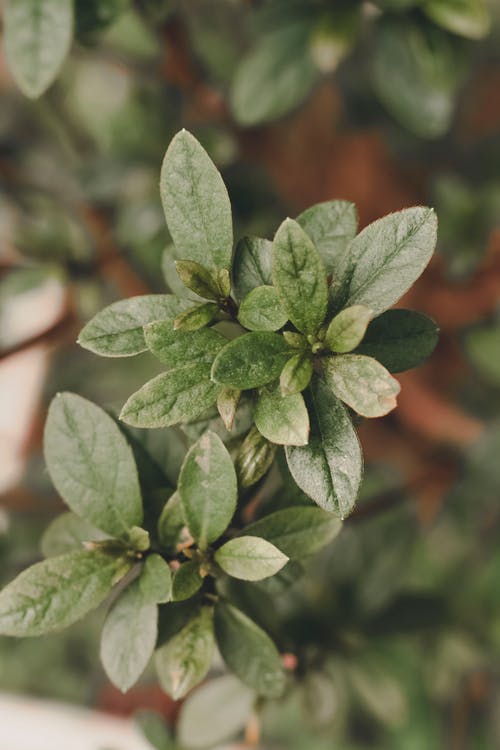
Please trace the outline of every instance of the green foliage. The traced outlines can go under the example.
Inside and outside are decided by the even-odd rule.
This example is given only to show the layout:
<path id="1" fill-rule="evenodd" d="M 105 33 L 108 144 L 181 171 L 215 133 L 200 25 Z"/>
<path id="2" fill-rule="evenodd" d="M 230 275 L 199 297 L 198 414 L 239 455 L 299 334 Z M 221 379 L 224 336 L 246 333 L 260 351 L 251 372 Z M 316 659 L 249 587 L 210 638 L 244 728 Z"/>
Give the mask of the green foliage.
<path id="1" fill-rule="evenodd" d="M 238 579 L 253 581 L 260 580 L 276 574 L 288 561 L 287 557 L 270 542 L 255 536 L 243 536 L 229 541 L 219 548 L 215 554 L 214 559 L 227 574 Z"/>

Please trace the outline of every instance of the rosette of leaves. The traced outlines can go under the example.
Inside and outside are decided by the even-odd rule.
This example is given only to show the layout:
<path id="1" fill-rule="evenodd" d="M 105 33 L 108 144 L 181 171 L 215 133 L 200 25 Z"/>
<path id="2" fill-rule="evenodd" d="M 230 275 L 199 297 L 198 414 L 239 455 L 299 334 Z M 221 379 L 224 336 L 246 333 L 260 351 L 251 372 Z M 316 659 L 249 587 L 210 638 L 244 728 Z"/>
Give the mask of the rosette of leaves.
<path id="1" fill-rule="evenodd" d="M 61 393 L 52 401 L 46 423 L 44 440 L 45 460 L 54 485 L 71 510 L 54 520 L 42 539 L 42 550 L 47 558 L 24 571 L 0 592 L 0 634 L 19 637 L 43 635 L 67 627 L 111 597 L 102 632 L 101 661 L 111 681 L 125 692 L 138 680 L 153 655 L 161 686 L 175 699 L 181 698 L 204 678 L 211 667 L 216 646 L 236 680 L 249 711 L 258 696 L 275 697 L 284 692 L 286 677 L 279 651 L 267 633 L 233 603 L 222 586 L 227 578 L 254 582 L 276 575 L 290 560 L 313 554 L 336 536 L 342 524 L 336 518 L 313 506 L 279 510 L 246 527 L 236 513 L 238 493 L 236 472 L 229 452 L 216 434 L 207 430 L 185 455 L 176 488 L 167 488 L 157 467 L 153 482 L 150 463 L 126 437 L 112 417 L 89 401 L 71 393 Z M 159 491 L 164 499 L 158 510 L 154 497 Z"/>
<path id="2" fill-rule="evenodd" d="M 432 352 L 438 336 L 434 322 L 411 310 L 388 310 L 421 274 L 435 249 L 437 222 L 432 208 L 411 207 L 380 219 L 358 233 L 355 205 L 342 201 L 329 201 L 309 208 L 294 220 L 287 218 L 271 240 L 247 236 L 239 241 L 234 252 L 230 201 L 221 176 L 195 137 L 183 130 L 174 138 L 167 151 L 162 168 L 161 193 L 168 226 L 175 245 L 177 275 L 185 286 L 185 296 L 163 295 L 140 297 L 115 303 L 97 315 L 84 327 L 79 340 L 84 347 L 104 356 L 128 356 L 148 349 L 168 368 L 128 398 L 120 418 L 132 427 L 159 428 L 211 418 L 216 407 L 228 432 L 239 412 L 239 404 L 251 405 L 254 425 L 239 447 L 237 462 L 241 486 L 248 486 L 261 478 L 272 462 L 275 445 L 284 446 L 290 472 L 297 485 L 322 508 L 346 517 L 354 506 L 362 475 L 362 455 L 350 413 L 370 418 L 385 415 L 395 407 L 400 386 L 392 374 L 416 366 Z"/>

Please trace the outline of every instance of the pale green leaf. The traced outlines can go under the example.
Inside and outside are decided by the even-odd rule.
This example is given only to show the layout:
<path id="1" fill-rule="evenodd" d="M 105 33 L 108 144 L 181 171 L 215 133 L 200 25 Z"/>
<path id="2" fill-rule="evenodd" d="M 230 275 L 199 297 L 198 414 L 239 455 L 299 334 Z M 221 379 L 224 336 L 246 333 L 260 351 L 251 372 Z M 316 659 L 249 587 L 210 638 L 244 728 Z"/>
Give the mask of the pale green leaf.
<path id="1" fill-rule="evenodd" d="M 342 529 L 342 522 L 336 517 L 320 508 L 304 506 L 296 506 L 277 511 L 258 520 L 245 528 L 245 534 L 262 537 L 273 544 L 291 559 L 299 559 L 317 552 L 334 539 Z"/>
<path id="2" fill-rule="evenodd" d="M 309 353 L 299 352 L 290 358 L 284 367 L 280 375 L 280 389 L 283 396 L 288 396 L 299 393 L 305 389 L 310 382 L 313 372 L 313 363 L 312 358 Z"/>
<path id="3" fill-rule="evenodd" d="M 334 395 L 322 379 L 315 378 L 306 394 L 306 398 L 311 424 L 309 443 L 302 447 L 287 447 L 286 452 L 288 467 L 297 485 L 323 509 L 335 513 L 344 518 L 351 512 L 355 504 L 362 476 L 362 455 L 358 439 L 346 409 Z"/>
<path id="4" fill-rule="evenodd" d="M 228 541 L 215 552 L 215 560 L 218 564 L 228 575 L 242 580 L 255 581 L 269 577 L 277 573 L 288 561 L 288 557 L 270 542 L 258 536 L 245 535 Z"/>
<path id="5" fill-rule="evenodd" d="M 336 396 L 359 414 L 366 417 L 380 417 L 388 413 L 396 407 L 396 398 L 400 391 L 400 385 L 380 363 L 374 359 L 365 355 L 345 354 L 324 359 L 326 382 Z"/>
<path id="6" fill-rule="evenodd" d="M 219 600 L 215 606 L 214 617 L 215 634 L 218 648 L 228 668 L 238 676 L 241 681 L 261 695 L 271 698 L 279 697 L 284 691 L 286 678 L 279 653 L 275 645 L 266 633 L 244 613 L 228 603 Z"/>
<path id="7" fill-rule="evenodd" d="M 30 98 L 37 98 L 51 85 L 58 73 L 69 51 L 73 34 L 73 0 L 6 0 L 3 9 L 3 27 L 6 59 L 16 82 L 23 93 Z"/>
<path id="8" fill-rule="evenodd" d="M 83 398 L 71 393 L 62 393 L 55 397 L 50 406 L 44 434 L 44 454 L 48 469 L 54 485 L 67 504 L 75 513 L 111 536 L 127 537 L 129 529 L 142 523 L 142 502 L 136 466 L 131 448 L 113 419 L 97 406 Z"/>
<path id="9" fill-rule="evenodd" d="M 166 152 L 161 171 L 160 191 L 168 227 L 180 258 L 195 261 L 207 267 L 229 268 L 231 263 L 233 236 L 230 201 L 222 177 L 206 152 L 197 140 L 187 130 L 182 130 L 173 138 Z"/>
<path id="10" fill-rule="evenodd" d="M 189 560 L 182 563 L 174 573 L 172 585 L 172 600 L 175 602 L 182 602 L 194 596 L 201 587 L 203 580 L 200 573 L 200 563 L 194 560 Z"/>
<path id="11" fill-rule="evenodd" d="M 165 320 L 149 324 L 144 329 L 144 334 L 147 346 L 156 357 L 170 369 L 176 369 L 185 365 L 194 365 L 202 363 L 212 363 L 216 355 L 228 342 L 226 338 L 216 331 L 210 328 L 205 328 L 195 331 L 174 331 L 173 320 Z"/>
<path id="12" fill-rule="evenodd" d="M 235 420 L 237 408 L 240 400 L 241 394 L 240 390 L 228 387 L 222 389 L 217 400 L 217 406 L 219 414 L 227 431 L 231 431 Z"/>
<path id="13" fill-rule="evenodd" d="M 272 256 L 272 278 L 283 307 L 291 321 L 300 332 L 307 334 L 315 334 L 325 319 L 327 307 L 327 280 L 325 266 L 311 239 L 296 221 L 287 218 L 279 228 L 274 238 Z"/>
<path id="14" fill-rule="evenodd" d="M 172 592 L 172 578 L 170 569 L 166 561 L 158 553 L 154 553 L 147 556 L 140 574 L 139 583 L 139 587 L 142 595 L 145 601 L 156 604 L 161 603 L 165 603 L 170 600 Z"/>
<path id="15" fill-rule="evenodd" d="M 242 326 L 253 331 L 275 331 L 282 327 L 287 321 L 287 316 L 281 304 L 276 289 L 271 286 L 261 286 L 255 288 L 248 293 L 241 303 L 238 314 L 238 319 Z"/>
<path id="16" fill-rule="evenodd" d="M 205 677 L 211 665 L 214 653 L 213 612 L 210 607 L 202 607 L 199 613 L 185 626 L 165 644 L 157 650 L 155 657 L 156 669 L 161 687 L 175 700 L 182 698 Z"/>
<path id="17" fill-rule="evenodd" d="M 111 591 L 114 584 L 124 576 L 133 564 L 132 560 L 96 550 L 92 551 L 82 550 L 51 558 L 36 564 L 24 571 L 0 592 L 0 634 L 21 637 L 41 635 L 68 627 L 101 604 Z"/>
<path id="18" fill-rule="evenodd" d="M 214 361 L 211 373 L 212 379 L 217 383 L 244 390 L 258 387 L 278 378 L 281 371 L 290 355 L 290 348 L 282 336 L 272 332 L 251 332 L 233 340 L 223 348 Z"/>
<path id="19" fill-rule="evenodd" d="M 489 33 L 491 25 L 489 9 L 485 0 L 428 0 L 422 4 L 424 12 L 436 23 L 448 31 L 470 39 L 481 39 Z"/>
<path id="20" fill-rule="evenodd" d="M 294 445 L 299 446 L 307 444 L 309 435 L 309 416 L 302 395 L 297 393 L 283 397 L 279 385 L 271 388 L 263 388 L 259 394 L 254 416 L 256 426 L 263 436 L 272 442 L 281 445 Z"/>
<path id="21" fill-rule="evenodd" d="M 187 531 L 181 500 L 178 492 L 175 492 L 169 499 L 165 505 L 158 521 L 158 536 L 161 547 L 171 554 L 176 552 L 178 544 L 183 541 L 187 541 L 185 537 L 189 535 Z"/>
<path id="22" fill-rule="evenodd" d="M 215 540 L 223 533 L 229 524 L 236 508 L 237 494 L 237 483 L 235 470 L 230 455 L 219 437 L 214 432 L 206 432 L 191 448 L 187 454 L 180 473 L 178 487 L 187 525 L 193 537 L 202 549 Z"/>
<path id="23" fill-rule="evenodd" d="M 148 347 L 145 341 L 143 330 L 144 326 L 154 321 L 174 318 L 189 306 L 189 301 L 180 299 L 172 295 L 144 295 L 118 301 L 103 309 L 87 323 L 80 333 L 78 342 L 82 347 L 102 356 L 115 357 L 131 356 L 146 351 Z"/>
<path id="24" fill-rule="evenodd" d="M 261 286 L 267 286 L 272 283 L 271 274 L 271 264 L 272 244 L 269 240 L 256 237 L 244 237 L 237 243 L 232 271 L 234 288 L 237 298 L 242 301 L 251 290 Z"/>
<path id="25" fill-rule="evenodd" d="M 114 603 L 107 615 L 102 632 L 100 651 L 101 660 L 107 675 L 114 685 L 124 692 L 134 685 L 146 667 L 153 653 L 157 636 L 157 607 L 155 603 L 145 599 L 141 591 L 140 582 L 136 580 L 127 587 Z"/>
<path id="26" fill-rule="evenodd" d="M 368 325 L 372 317 L 372 311 L 362 305 L 354 305 L 346 308 L 336 315 L 330 323 L 326 332 L 325 341 L 331 351 L 339 353 L 349 352 L 359 345 L 365 334 Z"/>
<path id="27" fill-rule="evenodd" d="M 356 206 L 351 202 L 339 200 L 332 200 L 313 205 L 298 216 L 296 220 L 309 236 L 323 259 L 327 271 L 335 276 L 337 262 L 346 252 L 349 243 L 356 235 L 358 223 Z"/>
<path id="28" fill-rule="evenodd" d="M 71 512 L 65 512 L 53 520 L 44 533 L 41 540 L 41 551 L 45 558 L 54 557 L 77 549 L 81 549 L 85 542 L 103 541 L 108 536 L 83 519 Z"/>

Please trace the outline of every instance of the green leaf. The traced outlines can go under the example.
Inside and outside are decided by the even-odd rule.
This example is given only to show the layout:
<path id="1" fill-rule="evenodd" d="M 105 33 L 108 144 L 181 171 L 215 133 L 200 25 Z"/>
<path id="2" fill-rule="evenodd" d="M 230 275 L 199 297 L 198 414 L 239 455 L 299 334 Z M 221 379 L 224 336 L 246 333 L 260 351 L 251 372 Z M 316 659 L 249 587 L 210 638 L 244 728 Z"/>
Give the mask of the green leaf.
<path id="1" fill-rule="evenodd" d="M 362 305 L 354 305 L 344 309 L 333 318 L 328 327 L 325 337 L 325 342 L 332 352 L 343 353 L 348 352 L 354 349 L 362 340 L 364 336 L 368 325 L 372 317 L 372 311 Z"/>
<path id="2" fill-rule="evenodd" d="M 313 372 L 313 365 L 312 358 L 309 353 L 303 353 L 301 352 L 294 355 L 290 358 L 284 367 L 280 375 L 280 388 L 282 396 L 289 396 L 300 393 L 307 387 L 311 379 Z"/>
<path id="3" fill-rule="evenodd" d="M 166 721 L 160 713 L 146 709 L 142 709 L 135 712 L 133 717 L 136 725 L 142 735 L 154 750 L 176 750 L 177 746 L 172 736 Z"/>
<path id="4" fill-rule="evenodd" d="M 219 566 L 229 575 L 242 580 L 255 581 L 270 577 L 279 571 L 288 561 L 288 557 L 271 543 L 257 536 L 250 536 L 246 535 L 230 540 L 217 550 L 214 557 Z"/>
<path id="5" fill-rule="evenodd" d="M 175 263 L 179 258 L 177 251 L 172 242 L 165 247 L 161 260 L 161 268 L 166 285 L 171 292 L 179 298 L 190 300 L 191 302 L 201 301 L 200 297 L 185 286 L 179 277 L 175 267 Z"/>
<path id="6" fill-rule="evenodd" d="M 272 264 L 272 278 L 282 304 L 289 318 L 298 330 L 305 334 L 314 334 L 322 324 L 326 314 L 328 293 L 325 266 L 312 241 L 299 224 L 291 219 L 286 219 L 278 229 L 273 243 Z"/>
<path id="7" fill-rule="evenodd" d="M 119 357 L 136 355 L 147 350 L 143 329 L 145 325 L 157 320 L 164 320 L 176 317 L 190 305 L 190 301 L 180 299 L 172 295 L 144 295 L 118 301 L 103 309 L 87 323 L 80 333 L 78 342 L 82 347 L 102 356 Z"/>
<path id="8" fill-rule="evenodd" d="M 126 538 L 128 530 L 143 523 L 142 503 L 137 471 L 132 451 L 114 420 L 101 409 L 85 399 L 72 393 L 62 393 L 54 398 L 50 406 L 44 434 L 44 453 L 49 473 L 56 488 L 72 511 L 90 523 L 112 536 Z"/>
<path id="9" fill-rule="evenodd" d="M 237 483 L 235 470 L 230 455 L 219 437 L 215 433 L 208 431 L 191 448 L 187 454 L 182 466 L 179 478 L 178 488 L 188 528 L 201 549 L 205 549 L 207 545 L 216 540 L 225 530 L 229 524 L 236 508 L 237 494 Z"/>
<path id="10" fill-rule="evenodd" d="M 194 691 L 182 705 L 177 726 L 180 744 L 190 748 L 205 748 L 217 745 L 230 739 L 244 729 L 251 716 L 255 697 L 254 692 L 241 683 L 238 679 L 229 674 L 211 680 Z"/>
<path id="11" fill-rule="evenodd" d="M 273 463 L 276 450 L 275 446 L 262 436 L 255 426 L 253 426 L 243 441 L 236 456 L 235 465 L 239 484 L 243 488 L 249 487 L 263 477 Z"/>
<path id="12" fill-rule="evenodd" d="M 182 313 L 174 319 L 173 328 L 179 331 L 195 331 L 207 325 L 216 319 L 219 314 L 219 307 L 214 303 L 208 302 L 190 308 Z"/>
<path id="13" fill-rule="evenodd" d="M 290 355 L 290 349 L 283 337 L 278 334 L 270 332 L 251 332 L 235 339 L 226 345 L 214 360 L 211 373 L 212 379 L 216 382 L 225 385 L 244 390 L 258 387 L 278 378 L 281 371 Z"/>
<path id="14" fill-rule="evenodd" d="M 169 499 L 165 505 L 158 521 L 158 536 L 161 547 L 171 554 L 177 551 L 177 545 L 187 539 L 183 538 L 187 534 L 187 530 L 181 500 L 178 492 L 175 492 Z"/>
<path id="15" fill-rule="evenodd" d="M 130 584 L 118 598 L 108 612 L 102 632 L 100 652 L 101 660 L 107 675 L 114 685 L 124 692 L 134 685 L 146 667 L 154 651 L 157 635 L 157 607 L 155 603 L 145 599 L 141 591 L 140 582 L 136 580 Z"/>
<path id="16" fill-rule="evenodd" d="M 147 557 L 142 568 L 139 580 L 139 588 L 145 602 L 156 604 L 161 603 L 165 603 L 170 600 L 172 592 L 172 578 L 169 566 L 163 558 L 158 554 L 154 553 Z"/>
<path id="17" fill-rule="evenodd" d="M 76 549 L 81 549 L 85 542 L 102 541 L 108 536 L 87 522 L 71 512 L 65 512 L 53 520 L 44 533 L 41 540 L 41 549 L 42 553 L 46 558 L 58 556 Z"/>
<path id="18" fill-rule="evenodd" d="M 134 526 L 128 532 L 125 540 L 128 546 L 135 551 L 142 552 L 149 550 L 151 543 L 149 532 L 142 527 Z"/>
<path id="19" fill-rule="evenodd" d="M 217 400 L 217 406 L 219 414 L 227 431 L 231 432 L 233 425 L 241 395 L 241 390 L 230 388 L 228 387 L 221 390 Z"/>
<path id="20" fill-rule="evenodd" d="M 271 264 L 272 244 L 269 240 L 256 237 L 244 237 L 237 243 L 232 271 L 235 294 L 238 300 L 243 300 L 250 291 L 261 286 L 267 286 L 272 283 L 271 272 Z"/>
<path id="21" fill-rule="evenodd" d="M 175 262 L 176 271 L 179 277 L 185 286 L 204 299 L 216 301 L 221 297 L 221 291 L 214 273 L 197 262 L 188 260 L 179 260 Z"/>
<path id="22" fill-rule="evenodd" d="M 283 25 L 278 30 L 261 35 L 257 45 L 241 62 L 233 79 L 231 94 L 231 104 L 237 122 L 245 127 L 269 121 L 284 115 L 303 101 L 311 89 L 318 75 L 308 48 L 310 28 L 309 23 L 297 22 Z"/>
<path id="23" fill-rule="evenodd" d="M 356 206 L 352 202 L 337 200 L 332 200 L 313 205 L 298 216 L 296 220 L 309 236 L 323 259 L 327 272 L 335 274 L 338 259 L 345 255 L 349 242 L 356 236 L 358 221 Z"/>
<path id="24" fill-rule="evenodd" d="M 369 324 L 364 339 L 354 352 L 358 354 L 362 354 L 375 358 L 390 372 L 399 372 L 413 368 L 422 363 L 433 352 L 439 337 L 439 330 L 434 321 L 422 314 L 410 310 L 394 309 L 385 312 Z"/>
<path id="25" fill-rule="evenodd" d="M 149 324 L 144 329 L 144 334 L 147 345 L 152 353 L 163 363 L 167 365 L 169 369 L 175 369 L 187 365 L 194 365 L 207 362 L 211 365 L 216 355 L 229 342 L 226 338 L 216 331 L 210 328 L 204 328 L 194 331 L 178 331 L 174 330 L 172 319 Z"/>
<path id="26" fill-rule="evenodd" d="M 393 116 L 406 128 L 420 137 L 432 139 L 444 135 L 450 127 L 454 113 L 456 96 L 462 83 L 465 59 L 464 51 L 458 40 L 432 24 L 416 23 L 410 18 L 389 16 L 377 24 L 374 37 L 373 68 L 374 87 L 380 100 Z"/>
<path id="27" fill-rule="evenodd" d="M 160 374 L 148 382 L 126 401 L 119 418 L 131 426 L 152 428 L 165 427 L 192 420 L 197 418 L 216 402 L 221 387 L 210 381 L 210 363 L 202 363 L 188 365 Z"/>
<path id="28" fill-rule="evenodd" d="M 298 393 L 283 397 L 279 385 L 272 388 L 263 388 L 259 394 L 254 416 L 256 427 L 262 435 L 272 442 L 281 445 L 295 445 L 299 446 L 307 444 L 309 435 L 309 416 L 302 395 Z"/>
<path id="29" fill-rule="evenodd" d="M 51 85 L 58 73 L 69 51 L 73 34 L 73 0 L 5 0 L 3 15 L 4 39 L 6 58 L 15 80 L 22 92 L 30 98 L 37 98 Z"/>
<path id="30" fill-rule="evenodd" d="M 284 691 L 286 679 L 279 652 L 274 644 L 267 634 L 246 615 L 230 604 L 219 600 L 215 606 L 214 617 L 215 634 L 218 648 L 228 668 L 238 676 L 241 681 L 253 689 L 259 694 L 269 698 L 279 697 Z"/>
<path id="31" fill-rule="evenodd" d="M 437 219 L 433 209 L 425 207 L 413 207 L 387 215 L 367 226 L 350 245 L 349 252 L 353 267 L 349 288 L 347 305 L 363 305 L 371 309 L 376 316 L 392 305 L 408 290 L 424 270 L 434 252 L 437 236 Z"/>
<path id="32" fill-rule="evenodd" d="M 182 130 L 173 138 L 166 152 L 161 171 L 160 189 L 163 206 L 169 230 L 176 247 L 178 255 L 183 259 L 195 261 L 207 267 L 229 268 L 231 263 L 233 236 L 230 201 L 222 177 L 206 152 L 197 140 L 187 130 Z"/>
<path id="33" fill-rule="evenodd" d="M 240 306 L 238 314 L 238 321 L 246 328 L 253 331 L 274 331 L 284 326 L 288 318 L 281 304 L 276 289 L 271 286 L 261 286 L 255 288 L 248 293 L 243 300 Z"/>
<path id="34" fill-rule="evenodd" d="M 429 0 L 423 3 L 423 11 L 436 23 L 446 30 L 470 39 L 481 39 L 489 33 L 491 25 L 489 10 L 484 0 Z"/>
<path id="35" fill-rule="evenodd" d="M 172 600 L 175 602 L 182 602 L 194 596 L 201 587 L 203 580 L 200 573 L 200 563 L 194 560 L 190 560 L 183 562 L 175 572 L 173 577 L 172 594 Z"/>
<path id="36" fill-rule="evenodd" d="M 348 354 L 329 358 L 325 362 L 325 375 L 327 383 L 337 397 L 362 416 L 369 417 L 377 417 L 384 416 L 396 407 L 396 398 L 400 390 L 400 385 L 380 363 L 374 359 L 365 355 Z"/>
<path id="37" fill-rule="evenodd" d="M 306 398 L 311 424 L 310 440 L 307 446 L 286 448 L 287 463 L 293 478 L 299 487 L 324 510 L 335 513 L 344 518 L 351 512 L 355 504 L 362 476 L 362 456 L 358 439 L 346 409 L 336 398 L 322 379 L 315 378 L 306 394 Z"/>
<path id="38" fill-rule="evenodd" d="M 214 653 L 213 616 L 213 610 L 208 607 L 202 607 L 199 614 L 192 619 L 187 625 L 156 652 L 155 659 L 156 669 L 161 687 L 175 700 L 182 698 L 205 677 L 211 665 Z"/>
<path id="39" fill-rule="evenodd" d="M 484 325 L 475 327 L 466 332 L 464 339 L 464 346 L 466 355 L 471 359 L 473 364 L 486 379 L 494 385 L 500 385 L 500 323 L 498 322 L 491 325 Z"/>
<path id="40" fill-rule="evenodd" d="M 24 571 L 0 592 L 0 634 L 18 637 L 38 636 L 68 627 L 94 609 L 108 596 L 114 584 L 126 574 L 134 562 L 130 559 L 108 554 L 104 552 L 83 550 L 68 553 L 36 564 Z"/>
<path id="41" fill-rule="evenodd" d="M 317 507 L 297 506 L 277 511 L 260 519 L 245 528 L 245 534 L 261 537 L 272 543 L 291 559 L 299 559 L 316 553 L 335 538 L 342 529 L 342 522 L 331 514 Z"/>

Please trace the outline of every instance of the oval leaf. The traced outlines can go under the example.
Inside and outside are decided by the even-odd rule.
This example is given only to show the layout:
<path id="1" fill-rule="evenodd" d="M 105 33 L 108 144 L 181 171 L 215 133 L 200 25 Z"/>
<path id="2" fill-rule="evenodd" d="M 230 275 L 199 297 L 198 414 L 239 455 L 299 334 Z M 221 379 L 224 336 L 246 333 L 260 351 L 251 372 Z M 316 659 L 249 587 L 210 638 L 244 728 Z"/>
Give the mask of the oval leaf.
<path id="1" fill-rule="evenodd" d="M 335 274 L 337 262 L 346 252 L 348 244 L 356 236 L 358 221 L 356 206 L 351 202 L 339 200 L 332 200 L 313 205 L 298 216 L 296 220 L 312 240 L 323 260 L 327 271 Z"/>
<path id="2" fill-rule="evenodd" d="M 232 271 L 234 288 L 237 297 L 240 301 L 254 288 L 272 283 L 271 274 L 271 266 L 272 244 L 269 240 L 256 237 L 244 237 L 237 243 Z"/>
<path id="3" fill-rule="evenodd" d="M 174 330 L 173 320 L 164 320 L 151 323 L 144 328 L 144 336 L 148 348 L 161 362 L 169 366 L 169 369 L 177 369 L 182 366 L 198 364 L 205 362 L 211 365 L 216 355 L 229 342 L 226 338 L 216 331 L 210 328 L 205 328 L 194 331 L 182 331 Z"/>
<path id="4" fill-rule="evenodd" d="M 124 576 L 132 566 L 132 561 L 126 558 L 113 556 L 100 551 L 92 551 L 83 550 L 69 553 L 37 563 L 23 572 L 0 592 L 0 634 L 18 637 L 38 636 L 68 627 L 101 604 L 111 591 L 114 584 Z"/>
<path id="5" fill-rule="evenodd" d="M 227 541 L 215 554 L 215 560 L 228 575 L 242 580 L 255 581 L 270 577 L 279 571 L 288 561 L 288 557 L 271 543 L 257 536 L 245 536 Z"/>
<path id="6" fill-rule="evenodd" d="M 167 563 L 160 555 L 155 553 L 148 556 L 144 563 L 139 580 L 139 587 L 144 601 L 156 604 L 159 603 L 165 603 L 170 600 L 172 592 L 172 578 L 170 569 Z"/>
<path id="7" fill-rule="evenodd" d="M 248 293 L 241 303 L 238 314 L 238 319 L 242 326 L 253 331 L 274 331 L 284 326 L 288 318 L 280 302 L 277 291 L 271 286 L 259 286 Z"/>
<path id="8" fill-rule="evenodd" d="M 101 541 L 109 537 L 105 534 L 83 519 L 71 512 L 65 512 L 53 520 L 44 533 L 41 540 L 41 547 L 42 553 L 46 558 L 58 556 L 77 549 L 82 549 L 84 543 L 89 542 Z"/>
<path id="9" fill-rule="evenodd" d="M 172 585 L 172 600 L 175 602 L 182 602 L 194 596 L 201 587 L 203 580 L 200 573 L 200 563 L 194 560 L 188 560 L 180 565 L 178 569 L 174 573 Z"/>
<path id="10" fill-rule="evenodd" d="M 106 618 L 102 632 L 100 652 L 101 660 L 107 675 L 114 685 L 124 692 L 134 685 L 146 667 L 153 653 L 157 636 L 157 607 L 153 602 L 144 600 L 139 581 L 135 581 L 129 585 L 112 606 Z"/>
<path id="11" fill-rule="evenodd" d="M 374 359 L 363 355 L 349 354 L 330 358 L 326 361 L 325 369 L 327 382 L 335 395 L 359 414 L 366 417 L 382 417 L 396 407 L 396 398 L 400 391 L 400 385 L 381 364 Z"/>
<path id="12" fill-rule="evenodd" d="M 326 332 L 325 341 L 331 351 L 339 353 L 349 352 L 356 347 L 360 343 L 364 336 L 369 322 L 372 316 L 372 311 L 361 305 L 354 305 L 343 310 L 331 321 Z"/>
<path id="13" fill-rule="evenodd" d="M 279 387 L 264 389 L 260 392 L 254 415 L 255 424 L 260 433 L 273 443 L 283 445 L 294 445 L 299 446 L 307 444 L 309 435 L 309 416 L 302 395 L 298 393 L 287 396 L 283 396 Z"/>
<path id="14" fill-rule="evenodd" d="M 288 396 L 299 393 L 307 387 L 311 379 L 313 372 L 313 360 L 309 353 L 301 353 L 299 352 L 290 358 L 283 369 L 280 375 L 280 389 L 283 396 Z"/>
<path id="15" fill-rule="evenodd" d="M 223 533 L 229 524 L 236 508 L 237 492 L 237 483 L 235 470 L 230 455 L 219 437 L 215 433 L 208 431 L 191 448 L 186 456 L 180 472 L 178 488 L 187 525 L 193 537 L 202 549 L 215 540 Z"/>
<path id="16" fill-rule="evenodd" d="M 160 189 L 163 206 L 169 230 L 180 258 L 194 261 L 208 267 L 229 268 L 231 263 L 233 236 L 230 201 L 222 177 L 206 152 L 194 136 L 184 129 L 173 138 L 166 152 L 161 171 Z"/>
<path id="17" fill-rule="evenodd" d="M 342 521 L 318 507 L 297 506 L 283 509 L 266 516 L 245 528 L 245 534 L 261 537 L 272 543 L 291 559 L 299 558 L 316 553 L 337 536 L 342 527 Z"/>
<path id="18" fill-rule="evenodd" d="M 127 538 L 127 532 L 134 526 L 140 526 L 143 518 L 142 503 L 137 471 L 132 451 L 116 423 L 100 408 L 83 398 L 72 393 L 62 393 L 55 397 L 50 406 L 44 434 L 44 453 L 49 473 L 56 488 L 67 504 L 75 513 L 111 536 Z"/>
<path id="19" fill-rule="evenodd" d="M 355 504 L 362 476 L 362 454 L 357 436 L 346 409 L 330 390 L 324 381 L 318 378 L 313 380 L 312 386 L 306 393 L 306 401 L 311 422 L 311 431 L 308 445 L 301 447 L 286 447 L 287 464 L 297 485 L 323 509 L 338 514 L 343 519 L 351 512 Z"/>
<path id="20" fill-rule="evenodd" d="M 269 332 L 251 332 L 235 339 L 225 346 L 214 361 L 211 374 L 213 381 L 244 390 L 258 387 L 278 378 L 281 371 L 290 355 L 290 349 L 283 337 L 275 333 Z"/>

